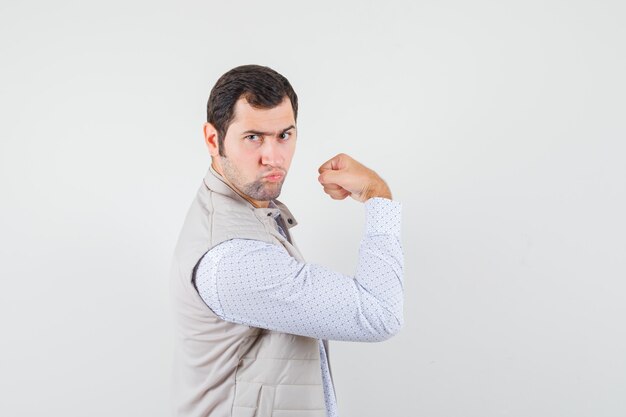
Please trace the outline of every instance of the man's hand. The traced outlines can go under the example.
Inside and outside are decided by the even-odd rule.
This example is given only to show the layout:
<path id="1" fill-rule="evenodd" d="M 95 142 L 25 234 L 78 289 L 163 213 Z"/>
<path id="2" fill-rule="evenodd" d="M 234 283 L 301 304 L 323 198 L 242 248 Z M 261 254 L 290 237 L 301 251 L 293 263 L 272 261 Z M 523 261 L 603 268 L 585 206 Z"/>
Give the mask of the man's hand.
<path id="1" fill-rule="evenodd" d="M 318 181 L 323 185 L 324 191 L 334 199 L 341 200 L 349 196 L 360 202 L 364 202 L 370 198 L 377 197 L 392 199 L 391 192 L 384 180 L 375 172 L 361 164 L 346 154 L 340 153 L 320 166 Z"/>

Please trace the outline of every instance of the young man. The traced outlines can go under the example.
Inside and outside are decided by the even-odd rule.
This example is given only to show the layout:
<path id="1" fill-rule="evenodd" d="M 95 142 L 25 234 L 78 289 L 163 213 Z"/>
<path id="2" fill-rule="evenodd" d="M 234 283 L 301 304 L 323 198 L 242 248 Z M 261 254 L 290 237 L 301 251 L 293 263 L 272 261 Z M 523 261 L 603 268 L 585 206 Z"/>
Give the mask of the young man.
<path id="1" fill-rule="evenodd" d="M 245 65 L 230 70 L 219 79 L 210 93 L 204 135 L 212 163 L 189 210 L 176 247 L 171 274 L 171 290 L 177 325 L 177 345 L 174 367 L 174 406 L 176 416 L 247 417 L 257 416 L 310 417 L 337 416 L 337 406 L 328 358 L 328 340 L 382 342 L 397 333 L 402 325 L 402 285 L 403 259 L 400 241 L 400 203 L 393 201 L 389 187 L 376 173 L 344 154 L 337 155 L 320 166 L 318 180 L 332 199 L 353 198 L 365 204 L 366 224 L 355 277 L 349 277 L 319 265 L 306 263 L 295 245 L 290 229 L 298 223 L 285 205 L 277 200 L 294 154 L 297 136 L 297 97 L 288 80 L 270 68 L 254 65 Z"/>

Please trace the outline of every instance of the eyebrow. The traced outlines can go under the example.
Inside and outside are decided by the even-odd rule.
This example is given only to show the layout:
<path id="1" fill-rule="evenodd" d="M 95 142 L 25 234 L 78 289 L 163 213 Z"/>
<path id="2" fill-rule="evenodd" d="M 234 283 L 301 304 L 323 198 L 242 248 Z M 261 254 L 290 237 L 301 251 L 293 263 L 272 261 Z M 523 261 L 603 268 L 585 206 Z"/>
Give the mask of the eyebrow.
<path id="1" fill-rule="evenodd" d="M 253 134 L 257 135 L 266 136 L 272 135 L 272 132 L 265 132 L 254 130 L 248 130 L 244 132 L 241 134 Z M 284 133 L 289 130 L 291 129 L 295 129 L 295 127 L 294 125 L 290 125 L 290 126 L 280 131 L 279 133 Z"/>

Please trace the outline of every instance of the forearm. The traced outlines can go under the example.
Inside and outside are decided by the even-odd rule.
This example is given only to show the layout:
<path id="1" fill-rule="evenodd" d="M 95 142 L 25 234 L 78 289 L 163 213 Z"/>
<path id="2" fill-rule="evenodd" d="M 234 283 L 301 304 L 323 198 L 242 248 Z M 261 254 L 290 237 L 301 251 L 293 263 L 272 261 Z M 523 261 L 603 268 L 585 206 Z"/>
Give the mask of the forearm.
<path id="1" fill-rule="evenodd" d="M 370 322 L 371 327 L 379 329 L 379 336 L 383 338 L 395 334 L 403 324 L 403 267 L 404 261 L 400 238 L 401 220 L 401 204 L 385 198 L 376 198 L 365 201 L 366 219 L 364 236 L 360 245 L 358 262 L 355 275 L 355 280 L 362 289 L 362 293 L 367 295 L 363 301 L 362 316 Z"/>

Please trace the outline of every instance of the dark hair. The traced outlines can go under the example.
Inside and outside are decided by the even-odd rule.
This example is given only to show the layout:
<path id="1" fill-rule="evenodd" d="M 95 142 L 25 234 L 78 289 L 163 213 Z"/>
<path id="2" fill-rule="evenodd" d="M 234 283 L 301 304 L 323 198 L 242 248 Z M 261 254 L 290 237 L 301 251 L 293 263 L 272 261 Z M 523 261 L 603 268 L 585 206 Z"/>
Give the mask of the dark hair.
<path id="1" fill-rule="evenodd" d="M 217 131 L 220 156 L 224 156 L 224 139 L 228 128 L 234 118 L 234 108 L 236 101 L 243 96 L 251 106 L 259 108 L 272 108 L 279 105 L 287 96 L 291 102 L 295 120 L 297 120 L 298 102 L 297 95 L 286 78 L 271 68 L 258 65 L 243 65 L 234 68 L 222 75 L 211 90 L 207 105 L 207 122 L 211 123 Z"/>

